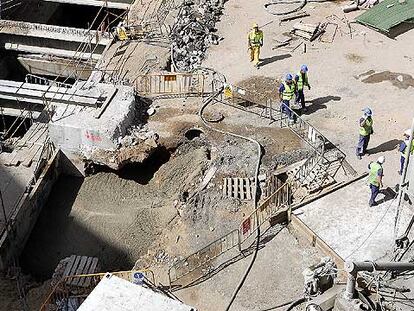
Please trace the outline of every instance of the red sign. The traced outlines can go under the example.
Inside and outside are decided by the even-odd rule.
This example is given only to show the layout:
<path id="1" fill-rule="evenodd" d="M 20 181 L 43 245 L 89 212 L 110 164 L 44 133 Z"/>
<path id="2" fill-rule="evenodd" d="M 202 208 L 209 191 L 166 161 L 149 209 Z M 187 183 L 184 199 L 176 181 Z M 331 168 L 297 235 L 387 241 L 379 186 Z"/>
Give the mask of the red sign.
<path id="1" fill-rule="evenodd" d="M 250 217 L 246 219 L 245 219 L 242 224 L 242 234 L 244 235 L 249 232 L 251 228 L 251 224 Z"/>

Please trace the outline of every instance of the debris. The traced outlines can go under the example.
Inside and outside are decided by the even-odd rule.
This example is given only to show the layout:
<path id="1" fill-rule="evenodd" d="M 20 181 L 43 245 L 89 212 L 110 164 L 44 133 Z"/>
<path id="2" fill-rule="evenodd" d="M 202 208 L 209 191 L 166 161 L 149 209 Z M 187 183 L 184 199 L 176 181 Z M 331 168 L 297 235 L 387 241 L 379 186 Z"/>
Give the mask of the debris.
<path id="1" fill-rule="evenodd" d="M 292 33 L 305 39 L 311 41 L 313 41 L 317 38 L 324 32 L 325 28 L 325 23 L 320 23 L 317 25 L 310 24 L 306 24 L 301 22 L 297 23 L 293 26 L 293 28 Z"/>
<path id="2" fill-rule="evenodd" d="M 334 40 L 337 32 L 338 26 L 338 24 L 329 22 L 325 24 L 326 25 L 324 33 L 320 36 L 319 40 L 322 42 L 327 43 L 332 43 Z"/>
<path id="3" fill-rule="evenodd" d="M 156 111 L 155 112 L 155 108 L 151 107 L 147 110 L 147 114 L 150 116 L 154 115 Z"/>
<path id="4" fill-rule="evenodd" d="M 194 2 L 186 0 L 181 8 L 171 33 L 170 38 L 172 42 L 171 47 L 171 56 L 174 67 L 179 71 L 190 71 L 199 67 L 207 49 L 210 44 L 218 45 L 219 38 L 215 33 L 215 25 L 222 13 L 223 8 L 220 0 L 200 0 Z"/>
<path id="5" fill-rule="evenodd" d="M 278 42 L 279 42 L 276 46 L 271 49 L 274 50 L 281 47 L 286 46 L 290 44 L 292 40 L 292 38 L 289 38 L 285 40 L 281 42 L 282 41 L 275 40 Z"/>

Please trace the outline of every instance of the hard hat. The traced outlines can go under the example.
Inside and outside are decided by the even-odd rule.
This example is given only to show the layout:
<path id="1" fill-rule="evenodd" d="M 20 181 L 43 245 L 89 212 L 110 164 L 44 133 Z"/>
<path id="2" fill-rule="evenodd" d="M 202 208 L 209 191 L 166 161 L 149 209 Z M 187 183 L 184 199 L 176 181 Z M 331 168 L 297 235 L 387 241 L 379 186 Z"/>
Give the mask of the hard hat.
<path id="1" fill-rule="evenodd" d="M 365 115 L 370 116 L 372 115 L 372 110 L 369 108 L 367 107 L 362 110 L 363 111 Z"/>
<path id="2" fill-rule="evenodd" d="M 404 135 L 410 137 L 412 132 L 411 129 L 408 129 L 404 131 Z"/>
<path id="3" fill-rule="evenodd" d="M 305 65 L 302 65 L 300 70 L 303 72 L 306 72 L 304 73 L 308 72 L 308 68 L 307 65 L 303 64 Z"/>
<path id="4" fill-rule="evenodd" d="M 385 157 L 384 156 L 380 156 L 377 161 L 378 163 L 383 164 L 385 161 Z"/>
<path id="5" fill-rule="evenodd" d="M 286 81 L 290 81 L 294 79 L 293 78 L 291 74 L 289 73 L 288 73 L 285 78 Z"/>
<path id="6" fill-rule="evenodd" d="M 252 28 L 258 28 L 259 27 L 257 23 L 253 23 Z"/>

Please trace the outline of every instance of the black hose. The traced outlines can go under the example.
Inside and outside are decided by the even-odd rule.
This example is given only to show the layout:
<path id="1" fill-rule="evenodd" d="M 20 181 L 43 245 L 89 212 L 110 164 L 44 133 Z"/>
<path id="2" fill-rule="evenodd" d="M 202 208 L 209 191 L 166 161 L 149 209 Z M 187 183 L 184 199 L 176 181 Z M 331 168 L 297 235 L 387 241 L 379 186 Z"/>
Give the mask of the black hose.
<path id="1" fill-rule="evenodd" d="M 307 3 L 313 2 L 320 3 L 334 1 L 332 0 L 291 0 L 293 1 L 285 0 L 272 0 L 274 1 L 264 4 L 264 9 L 270 14 L 277 16 L 285 15 L 297 12 L 304 8 Z M 271 11 L 267 8 L 274 5 L 285 4 L 293 4 L 296 3 L 300 3 L 299 6 L 292 10 L 284 12 L 277 12 Z"/>
<path id="2" fill-rule="evenodd" d="M 291 304 L 290 305 L 286 310 L 286 311 L 290 311 L 295 307 L 301 304 L 307 300 L 305 297 L 303 297 L 295 301 Z"/>
<path id="3" fill-rule="evenodd" d="M 208 123 L 203 116 L 203 112 L 205 109 L 211 102 L 210 100 L 206 100 L 206 101 L 200 109 L 199 114 L 200 117 L 205 126 L 214 131 L 218 132 L 222 134 L 228 135 L 250 141 L 256 145 L 258 154 L 258 158 L 255 173 L 255 185 L 253 197 L 254 199 L 254 208 L 256 211 L 258 202 L 257 196 L 258 180 L 261 158 L 262 154 L 261 149 L 262 148 L 259 142 L 251 138 L 240 135 L 234 133 L 228 132 L 215 128 L 208 124 Z M 259 220 L 256 214 L 256 225 L 257 229 L 256 234 L 256 243 L 254 253 L 251 260 L 249 265 L 242 277 L 240 281 L 235 289 L 229 302 L 225 310 L 228 311 L 236 298 L 238 293 L 242 287 L 256 259 L 260 244 L 260 231 Z"/>

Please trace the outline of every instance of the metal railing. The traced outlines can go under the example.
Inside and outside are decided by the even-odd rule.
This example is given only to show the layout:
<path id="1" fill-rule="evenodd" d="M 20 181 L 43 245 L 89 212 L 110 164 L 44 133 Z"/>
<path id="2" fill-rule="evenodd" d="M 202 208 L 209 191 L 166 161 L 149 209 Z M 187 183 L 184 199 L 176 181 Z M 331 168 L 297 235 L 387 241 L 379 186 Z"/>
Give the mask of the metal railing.
<path id="1" fill-rule="evenodd" d="M 199 96 L 204 96 L 205 90 L 205 82 L 206 78 L 204 74 L 192 73 L 161 73 L 157 74 L 152 73 L 150 74 L 136 76 L 135 85 L 135 90 L 139 95 L 153 97 L 176 97 Z"/>
<path id="2" fill-rule="evenodd" d="M 281 186 L 272 194 L 265 199 L 253 212 L 242 221 L 239 228 L 241 237 L 240 238 L 241 244 L 245 241 L 253 234 L 257 231 L 257 227 L 263 225 L 267 221 L 274 216 L 284 207 L 288 207 L 291 202 L 291 187 L 288 181 Z"/>
<path id="3" fill-rule="evenodd" d="M 68 276 L 61 279 L 53 288 L 40 308 L 40 311 L 56 310 L 56 306 L 63 306 L 68 304 L 70 299 L 76 299 L 79 304 L 89 295 L 98 284 L 108 273 L 97 273 L 95 274 L 91 274 Z M 144 269 L 146 270 L 138 270 L 111 272 L 110 274 L 118 277 L 138 285 L 151 286 L 155 283 L 155 278 L 152 270 Z M 63 308 L 58 310 L 67 310 Z"/>
<path id="4" fill-rule="evenodd" d="M 177 262 L 172 265 L 168 272 L 170 282 L 170 286 L 175 285 L 177 281 L 188 275 L 191 280 L 187 284 L 191 283 L 203 276 L 199 271 L 200 268 L 206 267 L 213 261 L 232 248 L 238 246 L 239 251 L 242 251 L 242 244 L 257 230 L 257 226 L 261 226 L 266 222 L 286 208 L 286 210 L 291 207 L 293 197 L 304 181 L 310 185 L 316 181 L 317 186 L 322 187 L 325 180 L 329 175 L 333 178 L 345 160 L 346 155 L 317 130 L 307 122 L 300 118 L 294 111 L 287 107 L 295 118 L 295 122 L 288 122 L 288 116 L 280 111 L 280 117 L 281 127 L 289 127 L 298 137 L 306 142 L 313 150 L 312 155 L 304 162 L 290 179 L 271 194 L 248 216 L 241 223 L 238 229 L 234 230 L 214 241 L 207 246 L 189 256 L 185 259 Z M 212 94 L 218 102 L 223 100 L 223 91 L 225 88 L 225 84 L 217 79 L 213 79 L 212 86 L 213 90 L 221 90 Z M 237 235 L 238 245 L 235 237 L 232 239 L 233 243 L 227 244 L 227 237 Z M 328 169 L 336 163 L 335 171 L 329 174 Z M 230 246 L 226 247 L 221 246 L 223 242 Z M 191 278 L 190 275 L 198 270 L 198 272 Z M 334 155 L 332 159 L 329 156 Z"/>
<path id="5" fill-rule="evenodd" d="M 238 246 L 241 252 L 241 246 L 239 230 L 236 229 L 212 242 L 208 245 L 196 252 L 190 255 L 184 259 L 177 262 L 171 266 L 168 272 L 170 287 L 172 286 L 180 279 L 201 268 L 208 268 L 208 263 L 235 247 Z"/>
<path id="6" fill-rule="evenodd" d="M 209 270 L 209 265 L 211 262 L 237 246 L 241 253 L 243 244 L 257 229 L 257 225 L 261 226 L 272 217 L 276 215 L 284 207 L 288 207 L 291 202 L 290 187 L 290 183 L 285 183 L 272 194 L 268 197 L 249 215 L 242 221 L 238 228 L 217 239 L 201 249 L 182 260 L 178 261 L 171 266 L 168 272 L 170 287 L 176 285 L 177 281 L 186 277 L 190 280 L 185 283 L 189 284 L 203 276 L 203 272 L 199 269 Z"/>

